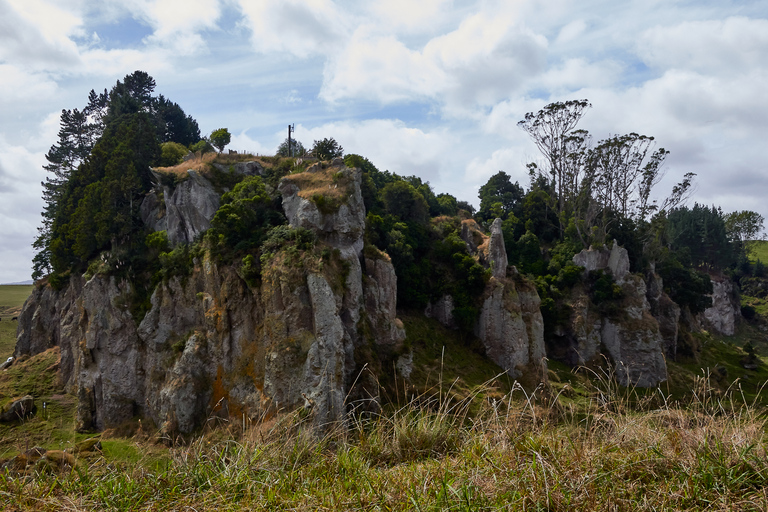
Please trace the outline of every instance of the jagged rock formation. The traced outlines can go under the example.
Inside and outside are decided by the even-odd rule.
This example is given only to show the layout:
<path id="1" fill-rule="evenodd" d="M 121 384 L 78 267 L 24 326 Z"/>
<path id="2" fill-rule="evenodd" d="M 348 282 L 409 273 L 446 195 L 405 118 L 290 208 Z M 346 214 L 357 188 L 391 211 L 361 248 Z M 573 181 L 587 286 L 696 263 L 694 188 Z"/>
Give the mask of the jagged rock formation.
<path id="1" fill-rule="evenodd" d="M 570 328 L 575 344 L 574 350 L 577 360 L 571 363 L 584 365 L 596 360 L 604 353 L 612 362 L 618 382 L 623 385 L 631 384 L 642 387 L 651 387 L 667 379 L 662 337 L 657 320 L 651 315 L 651 308 L 646 295 L 646 284 L 640 276 L 629 274 L 628 253 L 614 241 L 612 249 L 601 248 L 584 250 L 574 256 L 573 261 L 587 270 L 605 270 L 611 273 L 615 282 L 621 286 L 622 300 L 617 304 L 618 314 L 604 315 L 591 301 L 585 290 L 576 288 L 571 303 L 573 311 Z"/>
<path id="2" fill-rule="evenodd" d="M 166 185 L 160 185 L 160 181 L 156 173 L 157 182 L 154 188 L 143 200 L 140 211 L 142 220 L 152 231 L 166 231 L 169 242 L 174 246 L 183 243 L 190 243 L 201 233 L 210 228 L 212 219 L 220 205 L 220 194 L 215 189 L 211 182 L 194 170 L 187 171 L 188 178 L 182 181 L 172 188 Z"/>
<path id="3" fill-rule="evenodd" d="M 647 287 L 647 292 L 646 296 L 649 302 L 651 314 L 657 321 L 659 325 L 659 332 L 663 341 L 664 352 L 668 357 L 675 358 L 677 354 L 678 337 L 681 314 L 681 309 L 664 291 L 662 278 L 656 273 L 653 266 L 646 277 Z"/>
<path id="4" fill-rule="evenodd" d="M 317 168 L 312 176 L 293 175 L 279 187 L 285 191 L 285 209 L 292 226 L 316 230 L 320 242 L 315 250 L 299 255 L 276 252 L 262 270 L 261 284 L 251 288 L 238 274 L 237 267 L 217 265 L 208 255 L 197 261 L 190 276 L 172 278 L 154 289 L 149 310 L 138 324 L 128 308 L 131 284 L 98 274 L 89 279 L 74 275 L 63 290 L 56 292 L 46 285 L 36 289 L 23 309 L 15 355 L 32 354 L 54 345 L 61 346 L 60 374 L 68 391 L 79 396 L 77 419 L 79 430 L 100 429 L 119 424 L 137 415 L 148 416 L 167 433 L 189 433 L 212 415 L 257 418 L 282 410 L 306 407 L 319 427 L 342 420 L 351 401 L 376 399 L 376 388 L 364 378 L 356 379 L 372 344 L 398 355 L 405 335 L 395 311 L 396 281 L 391 263 L 385 254 L 361 256 L 365 214 L 360 193 L 360 172 L 334 164 L 327 169 Z M 334 211 L 320 211 L 311 198 L 302 197 L 308 184 L 327 186 L 327 177 L 341 177 L 345 187 L 337 197 L 340 203 Z"/>
<path id="5" fill-rule="evenodd" d="M 543 319 L 540 310 L 540 299 L 534 285 L 520 276 L 514 267 L 509 267 L 501 226 L 501 219 L 496 218 L 492 224 L 490 237 L 481 233 L 474 221 L 463 221 L 462 226 L 462 236 L 469 247 L 476 247 L 476 254 L 481 264 L 492 270 L 492 276 L 482 296 L 482 307 L 474 332 L 482 341 L 488 357 L 514 378 L 532 385 L 546 381 L 546 368 Z"/>
<path id="6" fill-rule="evenodd" d="M 735 334 L 736 326 L 738 320 L 741 316 L 740 307 L 740 303 L 737 289 L 732 281 L 722 276 L 712 276 L 713 292 L 711 296 L 712 300 L 712 306 L 704 311 L 700 320 L 705 327 L 722 335 L 731 336 Z"/>
<path id="7" fill-rule="evenodd" d="M 482 340 L 488 357 L 502 368 L 512 377 L 532 385 L 541 382 L 546 382 L 546 371 L 545 348 L 543 336 L 544 325 L 540 310 L 540 300 L 534 285 L 518 276 L 515 278 L 500 278 L 492 277 L 484 293 L 483 304 L 475 331 L 477 336 Z"/>

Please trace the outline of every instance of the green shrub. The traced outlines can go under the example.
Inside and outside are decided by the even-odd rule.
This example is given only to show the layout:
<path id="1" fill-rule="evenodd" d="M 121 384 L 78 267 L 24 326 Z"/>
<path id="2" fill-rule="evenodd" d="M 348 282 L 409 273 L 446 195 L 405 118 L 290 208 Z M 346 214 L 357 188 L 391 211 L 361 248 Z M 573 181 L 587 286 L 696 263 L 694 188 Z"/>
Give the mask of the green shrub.
<path id="1" fill-rule="evenodd" d="M 189 149 L 183 145 L 176 142 L 166 142 L 161 144 L 161 153 L 159 161 L 159 167 L 171 167 L 179 164 L 183 161 L 183 157 L 189 152 Z"/>

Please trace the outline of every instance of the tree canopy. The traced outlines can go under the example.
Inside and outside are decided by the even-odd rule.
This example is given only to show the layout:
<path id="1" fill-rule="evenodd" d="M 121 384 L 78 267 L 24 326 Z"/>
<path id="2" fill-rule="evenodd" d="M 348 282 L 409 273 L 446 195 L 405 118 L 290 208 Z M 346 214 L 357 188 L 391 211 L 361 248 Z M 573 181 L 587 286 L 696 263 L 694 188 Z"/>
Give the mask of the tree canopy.
<path id="1" fill-rule="evenodd" d="M 319 141 L 315 139 L 311 152 L 320 160 L 329 160 L 338 157 L 343 157 L 344 153 L 343 147 L 333 138 L 325 138 Z"/>
<path id="2" fill-rule="evenodd" d="M 218 149 L 220 154 L 226 146 L 230 143 L 231 139 L 231 135 L 227 128 L 220 128 L 212 132 L 208 139 L 213 146 Z"/>

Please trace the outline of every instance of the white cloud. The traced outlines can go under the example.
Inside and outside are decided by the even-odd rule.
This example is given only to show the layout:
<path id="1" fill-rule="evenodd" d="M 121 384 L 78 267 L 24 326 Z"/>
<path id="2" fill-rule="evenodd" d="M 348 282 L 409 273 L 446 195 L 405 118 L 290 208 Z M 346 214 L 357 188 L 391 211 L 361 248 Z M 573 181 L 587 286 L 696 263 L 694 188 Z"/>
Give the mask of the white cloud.
<path id="1" fill-rule="evenodd" d="M 82 21 L 78 16 L 54 4 L 40 0 L 0 0 L 0 61 L 22 65 L 28 69 L 62 69 L 77 64 L 77 47 L 68 36 L 79 32 Z"/>
<path id="2" fill-rule="evenodd" d="M 252 32 L 252 42 L 255 49 L 261 53 L 284 52 L 302 58 L 317 55 L 326 55 L 335 49 L 338 43 L 348 31 L 349 16 L 330 0 L 237 0 L 245 18 L 246 24 Z"/>
<path id="3" fill-rule="evenodd" d="M 410 49 L 393 34 L 383 35 L 372 25 L 363 26 L 358 29 L 345 47 L 331 58 L 324 71 L 324 82 L 319 97 L 331 102 L 359 99 L 373 100 L 385 103 L 430 99 L 444 105 L 449 112 L 464 114 L 480 106 L 489 106 L 520 91 L 521 85 L 544 70 L 546 54 L 546 39 L 533 33 L 517 21 L 514 10 L 508 9 L 494 12 L 490 9 L 466 16 L 455 30 L 433 38 L 419 50 Z"/>
<path id="4" fill-rule="evenodd" d="M 31 274 L 31 259 L 33 255 L 31 244 L 35 236 L 42 208 L 41 192 L 40 182 L 45 178 L 45 171 L 41 168 L 45 158 L 39 153 L 33 153 L 23 146 L 10 145 L 0 134 L 0 238 L 3 242 L 0 252 L 0 260 L 3 264 L 0 268 L 0 282 L 8 282 L 28 279 Z"/>
<path id="5" fill-rule="evenodd" d="M 373 119 L 359 122 L 349 121 L 333 122 L 310 128 L 298 125 L 296 129 L 296 137 L 309 149 L 315 140 L 332 137 L 344 148 L 346 154 L 354 153 L 364 156 L 370 160 L 381 170 L 387 170 L 403 175 L 415 174 L 426 181 L 439 182 L 450 169 L 451 156 L 457 141 L 454 136 L 442 129 L 427 131 L 409 126 L 401 120 L 381 119 Z"/>
<path id="6" fill-rule="evenodd" d="M 46 73 L 30 72 L 14 65 L 4 64 L 0 63 L 0 104 L 12 105 L 18 101 L 27 101 L 33 99 L 39 100 L 42 98 L 52 96 L 58 88 L 56 82 L 49 77 Z"/>
<path id="7" fill-rule="evenodd" d="M 369 2 L 370 16 L 377 20 L 380 25 L 386 26 L 389 30 L 396 31 L 401 30 L 409 32 L 429 32 L 445 18 L 451 11 L 453 0 L 421 0 L 417 2 L 410 0 L 388 0 L 384 2 Z"/>
<path id="8" fill-rule="evenodd" d="M 748 70 L 768 65 L 768 19 L 750 19 L 742 17 L 730 17 L 724 20 L 689 21 L 670 26 L 658 26 L 644 32 L 638 44 L 638 52 L 646 64 L 661 69 L 683 69 L 709 74 L 742 73 Z"/>

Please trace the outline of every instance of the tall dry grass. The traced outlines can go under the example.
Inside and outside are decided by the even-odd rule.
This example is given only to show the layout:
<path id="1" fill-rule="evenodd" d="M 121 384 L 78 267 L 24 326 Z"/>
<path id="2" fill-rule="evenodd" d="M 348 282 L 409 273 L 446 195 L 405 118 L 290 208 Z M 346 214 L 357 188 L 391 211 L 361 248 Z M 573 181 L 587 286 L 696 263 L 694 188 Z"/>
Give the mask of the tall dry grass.
<path id="1" fill-rule="evenodd" d="M 286 510 L 649 510 L 764 510 L 768 509 L 765 417 L 754 405 L 739 401 L 738 388 L 725 397 L 713 392 L 704 377 L 698 382 L 693 401 L 686 408 L 669 404 L 660 390 L 638 407 L 637 396 L 606 378 L 596 384 L 592 401 L 581 405 L 568 405 L 542 388 L 529 393 L 517 385 L 504 399 L 486 400 L 479 394 L 460 401 L 421 396 L 392 411 L 357 415 L 321 436 L 313 434 L 306 414 L 288 414 L 236 430 L 217 429 L 169 452 L 170 460 L 162 469 L 150 470 L 145 462 L 116 468 L 101 460 L 81 464 L 71 475 L 44 474 L 23 478 L 0 472 L 0 501 L 9 510 L 232 510 L 255 509 Z"/>

